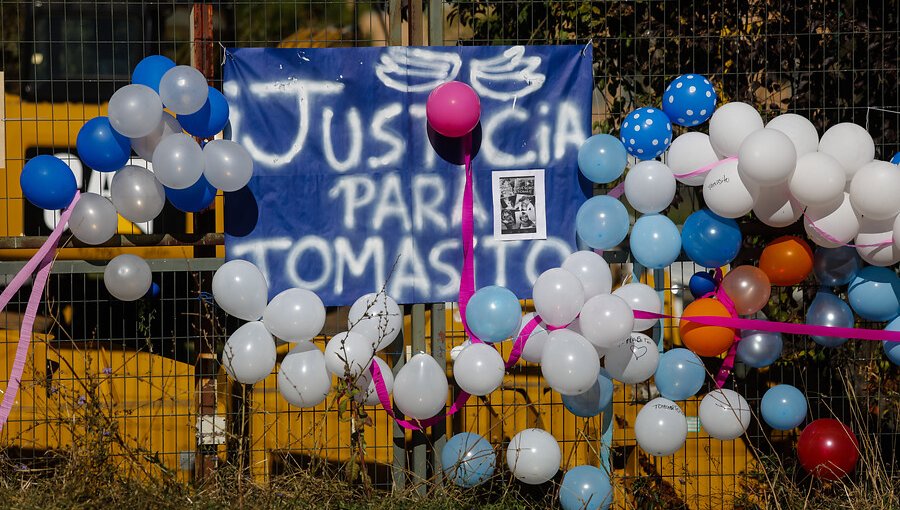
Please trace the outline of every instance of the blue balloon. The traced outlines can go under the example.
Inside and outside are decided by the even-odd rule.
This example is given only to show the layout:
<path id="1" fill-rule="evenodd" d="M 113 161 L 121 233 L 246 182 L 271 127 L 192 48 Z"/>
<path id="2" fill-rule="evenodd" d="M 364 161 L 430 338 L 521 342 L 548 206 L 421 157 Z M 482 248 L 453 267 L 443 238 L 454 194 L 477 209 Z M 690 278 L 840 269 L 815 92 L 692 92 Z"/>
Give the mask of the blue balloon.
<path id="1" fill-rule="evenodd" d="M 132 77 L 132 84 L 141 84 L 149 87 L 159 93 L 159 87 L 162 76 L 176 65 L 171 59 L 161 55 L 151 55 L 141 60 L 135 67 Z"/>
<path id="2" fill-rule="evenodd" d="M 630 239 L 630 246 L 632 257 L 645 267 L 653 269 L 661 269 L 669 266 L 676 261 L 681 251 L 681 235 L 676 225 L 666 216 L 659 214 L 649 214 L 641 217 L 636 221 L 632 229 Z"/>
<path id="3" fill-rule="evenodd" d="M 53 210 L 62 209 L 68 206 L 76 194 L 77 188 L 76 180 L 72 171 L 66 163 L 57 157 L 48 155 L 39 155 L 27 161 L 20 175 L 20 184 L 24 197 L 33 204 L 42 209 Z"/>
<path id="4" fill-rule="evenodd" d="M 689 279 L 689 289 L 693 297 L 697 299 L 716 290 L 716 283 L 714 277 L 710 272 L 704 271 L 698 271 Z"/>
<path id="5" fill-rule="evenodd" d="M 568 470 L 563 478 L 559 492 L 560 504 L 563 510 L 608 510 L 613 502 L 613 495 L 609 477 L 607 473 L 597 467 L 585 465 L 581 465 Z"/>
<path id="6" fill-rule="evenodd" d="M 103 172 L 111 172 L 119 169 L 126 165 L 131 154 L 131 143 L 129 139 L 115 131 L 111 126 L 108 117 L 102 116 L 93 118 L 84 124 L 77 135 L 76 144 L 79 157 L 84 164 L 93 169 Z"/>
<path id="7" fill-rule="evenodd" d="M 714 87 L 708 79 L 702 76 L 694 74 L 680 75 L 668 85 L 663 94 L 663 110 L 674 123 L 683 126 L 695 126 L 709 119 L 712 115 L 716 105 L 717 97 Z"/>
<path id="8" fill-rule="evenodd" d="M 583 175 L 589 180 L 595 183 L 603 184 L 611 182 L 622 175 L 627 164 L 627 155 L 625 147 L 618 139 L 608 134 L 598 134 L 590 137 L 580 147 L 578 153 L 578 166 Z"/>
<path id="9" fill-rule="evenodd" d="M 223 130 L 229 119 L 229 107 L 224 95 L 213 87 L 209 87 L 209 91 L 207 100 L 203 107 L 195 113 L 190 114 L 178 115 L 177 119 L 184 130 L 194 136 L 205 138 L 209 138 L 214 136 Z"/>
<path id="10" fill-rule="evenodd" d="M 160 287 L 156 282 L 152 282 L 150 287 L 147 292 L 144 296 L 144 299 L 158 298 L 160 294 Z"/>
<path id="11" fill-rule="evenodd" d="M 892 320 L 900 314 L 900 279 L 892 269 L 884 267 L 869 266 L 862 269 L 852 280 L 848 288 L 849 304 L 858 315 L 867 320 L 883 322 Z"/>
<path id="12" fill-rule="evenodd" d="M 661 110 L 649 107 L 643 107 L 635 110 L 627 115 L 620 129 L 620 139 L 629 154 L 639 159 L 644 160 L 654 159 L 666 151 L 672 140 L 672 130 L 670 118 Z"/>
<path id="13" fill-rule="evenodd" d="M 775 362 L 781 355 L 783 344 L 781 333 L 752 330 L 741 330 L 741 340 L 737 343 L 736 356 L 738 360 L 754 368 L 763 368 L 768 366 Z"/>
<path id="14" fill-rule="evenodd" d="M 211 185 L 202 174 L 199 179 L 195 184 L 183 189 L 174 189 L 165 187 L 165 194 L 171 204 L 182 212 L 198 212 L 203 210 L 210 206 L 214 200 L 217 192 L 216 188 Z"/>
<path id="15" fill-rule="evenodd" d="M 487 286 L 476 291 L 467 304 L 465 315 L 466 321 L 469 328 L 475 336 L 487 343 L 501 342 L 513 336 L 517 331 L 521 321 L 522 313 L 520 302 L 513 292 L 503 287 L 497 286 Z"/>
<path id="16" fill-rule="evenodd" d="M 807 311 L 806 323 L 810 325 L 851 328 L 855 325 L 853 312 L 847 303 L 824 288 L 820 288 Z M 810 335 L 816 343 L 826 347 L 837 347 L 845 343 L 849 339 L 839 337 Z"/>
<path id="17" fill-rule="evenodd" d="M 900 165 L 900 152 L 898 152 L 894 154 L 890 161 L 890 163 Z"/>
<path id="18" fill-rule="evenodd" d="M 576 416 L 587 418 L 593 417 L 599 415 L 605 408 L 611 404 L 614 390 L 614 385 L 611 376 L 603 369 L 601 369 L 598 379 L 588 391 L 577 395 L 562 395 L 562 402 L 566 409 Z"/>
<path id="19" fill-rule="evenodd" d="M 814 258 L 814 274 L 821 285 L 833 287 L 849 284 L 863 265 L 856 249 L 849 246 L 842 246 L 837 248 L 817 248 Z"/>
<path id="20" fill-rule="evenodd" d="M 742 239 L 740 228 L 735 220 L 723 218 L 713 213 L 708 209 L 702 209 L 691 214 L 685 221 L 682 231 L 682 243 L 687 256 L 696 263 L 704 267 L 717 268 L 729 263 L 736 257 L 741 247 Z"/>
<path id="21" fill-rule="evenodd" d="M 587 245 L 594 249 L 607 250 L 613 248 L 622 242 L 627 235 L 630 224 L 629 216 L 626 208 L 619 200 L 605 195 L 599 195 L 588 199 L 579 209 L 576 216 L 576 232 Z"/>
<path id="22" fill-rule="evenodd" d="M 495 468 L 495 453 L 490 443 L 480 435 L 472 433 L 458 433 L 451 437 L 446 443 L 441 452 L 441 462 L 445 476 L 458 485 L 464 487 L 473 487 L 485 482 L 493 475 Z"/>
<path id="23" fill-rule="evenodd" d="M 900 366 L 900 342 L 883 341 L 883 351 L 890 361 L 894 364 Z M 900 318 L 896 318 L 885 327 L 885 330 L 892 331 L 900 331 Z"/>
<path id="24" fill-rule="evenodd" d="M 702 360 L 690 350 L 682 348 L 676 348 L 663 353 L 660 357 L 654 378 L 658 390 L 663 397 L 672 400 L 685 400 L 697 394 L 704 384 L 706 373 Z"/>
<path id="25" fill-rule="evenodd" d="M 802 392 L 792 385 L 781 384 L 773 387 L 766 391 L 761 401 L 761 413 L 765 422 L 775 430 L 791 430 L 799 426 L 805 420 L 807 411 L 807 401 Z"/>

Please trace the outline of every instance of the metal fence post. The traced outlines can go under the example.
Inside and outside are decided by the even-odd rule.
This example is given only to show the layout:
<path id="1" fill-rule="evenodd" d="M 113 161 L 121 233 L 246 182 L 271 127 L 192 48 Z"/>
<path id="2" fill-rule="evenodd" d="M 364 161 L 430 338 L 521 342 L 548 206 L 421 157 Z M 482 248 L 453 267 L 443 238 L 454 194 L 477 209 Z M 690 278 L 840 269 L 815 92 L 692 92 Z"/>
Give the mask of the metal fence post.
<path id="1" fill-rule="evenodd" d="M 446 355 L 446 336 L 445 303 L 436 303 L 431 305 L 431 353 L 445 373 L 447 368 Z M 442 471 L 441 454 L 446 441 L 446 419 L 432 426 L 431 437 L 433 447 L 432 474 L 436 485 L 440 485 L 442 481 Z"/>
<path id="2" fill-rule="evenodd" d="M 420 495 L 424 495 L 427 488 L 424 483 L 427 478 L 427 438 L 424 431 L 417 430 L 412 433 L 412 444 L 411 477 L 414 482 L 416 493 Z M 412 351 L 413 355 L 426 351 L 425 338 L 425 305 L 421 303 L 412 305 Z"/>
<path id="3" fill-rule="evenodd" d="M 391 420 L 392 427 L 393 454 L 391 471 L 392 475 L 392 486 L 395 491 L 402 491 L 406 486 L 406 479 L 407 457 L 406 448 L 405 431 L 395 420 Z M 389 353 L 393 362 L 392 371 L 395 377 L 405 364 L 406 360 L 405 335 L 405 331 L 401 330 L 401 332 L 388 348 Z M 398 411 L 398 418 L 401 417 Z"/>

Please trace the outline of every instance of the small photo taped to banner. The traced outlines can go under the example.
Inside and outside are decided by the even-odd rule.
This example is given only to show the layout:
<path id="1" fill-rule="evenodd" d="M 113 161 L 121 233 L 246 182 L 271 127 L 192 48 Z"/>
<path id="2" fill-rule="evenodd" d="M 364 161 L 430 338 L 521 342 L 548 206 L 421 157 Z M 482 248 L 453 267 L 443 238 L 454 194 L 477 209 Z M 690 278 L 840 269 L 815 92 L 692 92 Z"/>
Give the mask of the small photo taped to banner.
<path id="1" fill-rule="evenodd" d="M 544 175 L 544 169 L 527 170 L 492 171 L 492 189 L 494 220 L 494 238 L 500 240 L 539 240 L 547 238 Z"/>

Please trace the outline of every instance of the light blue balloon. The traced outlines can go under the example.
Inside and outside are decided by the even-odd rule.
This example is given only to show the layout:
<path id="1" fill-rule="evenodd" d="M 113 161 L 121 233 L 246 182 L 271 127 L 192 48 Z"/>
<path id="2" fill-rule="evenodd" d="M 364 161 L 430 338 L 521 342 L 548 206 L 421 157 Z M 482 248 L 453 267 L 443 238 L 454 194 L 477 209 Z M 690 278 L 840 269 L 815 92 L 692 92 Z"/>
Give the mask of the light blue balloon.
<path id="1" fill-rule="evenodd" d="M 496 455 L 490 443 L 480 435 L 472 433 L 458 433 L 450 438 L 442 449 L 441 456 L 442 466 L 445 476 L 457 485 L 464 487 L 473 487 L 483 483 L 491 477 L 495 470 Z"/>
<path id="2" fill-rule="evenodd" d="M 853 312 L 845 302 L 824 288 L 820 288 L 807 311 L 806 324 L 811 325 L 851 328 L 855 325 Z M 849 339 L 837 337 L 810 335 L 816 343 L 826 347 L 837 347 L 845 343 Z"/>
<path id="3" fill-rule="evenodd" d="M 517 332 L 522 316 L 522 310 L 518 298 L 508 289 L 498 286 L 488 286 L 480 289 L 471 297 L 466 308 L 466 319 L 468 327 L 477 337 L 485 342 L 491 343 L 500 342 L 509 338 Z"/>
<path id="4" fill-rule="evenodd" d="M 900 342 L 895 342 L 883 341 L 883 347 L 884 353 L 893 364 L 900 366 Z M 885 327 L 885 330 L 892 331 L 900 331 L 900 318 L 896 318 Z"/>
<path id="5" fill-rule="evenodd" d="M 614 391 L 614 385 L 611 376 L 603 369 L 601 369 L 598 379 L 588 391 L 577 395 L 562 395 L 562 402 L 567 410 L 578 417 L 588 418 L 599 415 L 611 403 Z"/>
<path id="6" fill-rule="evenodd" d="M 579 209 L 576 216 L 576 232 L 587 245 L 594 249 L 608 250 L 615 247 L 623 241 L 627 235 L 630 224 L 628 213 L 624 205 L 617 199 L 604 195 L 599 195 L 588 199 Z"/>
<path id="7" fill-rule="evenodd" d="M 662 353 L 655 374 L 655 382 L 660 395 L 671 400 L 685 400 L 697 394 L 704 384 L 706 373 L 702 360 L 690 350 L 682 348 L 676 348 Z"/>
<path id="8" fill-rule="evenodd" d="M 817 248 L 814 258 L 814 274 L 821 285 L 833 287 L 849 284 L 857 274 L 862 266 L 862 262 L 855 247 L 842 246 L 837 248 Z"/>
<path id="9" fill-rule="evenodd" d="M 783 342 L 781 334 L 777 332 L 771 332 L 752 330 L 741 330 L 741 339 L 737 346 L 736 355 L 738 360 L 754 368 L 761 368 L 769 366 L 773 363 L 780 357 L 783 346 Z"/>
<path id="10" fill-rule="evenodd" d="M 666 216 L 659 214 L 649 214 L 641 217 L 636 221 L 632 229 L 630 239 L 630 246 L 632 257 L 645 267 L 653 269 L 661 269 L 669 266 L 676 261 L 681 251 L 681 235 L 676 225 Z"/>
<path id="11" fill-rule="evenodd" d="M 869 266 L 862 269 L 852 280 L 848 288 L 849 304 L 860 317 L 868 320 L 881 322 L 890 321 L 900 315 L 900 279 L 892 269 L 884 267 Z"/>
<path id="12" fill-rule="evenodd" d="M 627 164 L 627 155 L 624 144 L 613 136 L 606 134 L 598 134 L 590 137 L 580 147 L 578 153 L 578 165 L 580 170 L 585 177 L 594 183 L 605 184 L 613 181 L 622 175 Z"/>
<path id="13" fill-rule="evenodd" d="M 594 466 L 582 465 L 568 470 L 564 476 L 561 484 L 559 496 L 561 507 L 565 510 L 608 510 L 613 502 L 613 495 L 609 477 L 604 471 Z"/>
<path id="14" fill-rule="evenodd" d="M 797 427 L 805 420 L 807 411 L 807 400 L 801 391 L 792 385 L 782 384 L 773 387 L 766 391 L 761 402 L 761 412 L 764 420 L 768 425 L 777 430 L 791 430 Z"/>

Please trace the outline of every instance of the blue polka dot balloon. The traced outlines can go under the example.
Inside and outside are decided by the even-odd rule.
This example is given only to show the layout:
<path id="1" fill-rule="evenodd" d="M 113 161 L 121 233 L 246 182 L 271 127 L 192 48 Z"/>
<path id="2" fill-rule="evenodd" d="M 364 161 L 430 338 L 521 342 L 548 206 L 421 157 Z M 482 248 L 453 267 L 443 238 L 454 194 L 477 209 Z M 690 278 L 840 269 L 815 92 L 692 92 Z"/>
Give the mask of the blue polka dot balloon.
<path id="1" fill-rule="evenodd" d="M 663 111 L 650 107 L 644 107 L 635 110 L 628 114 L 622 124 L 620 131 L 620 139 L 629 154 L 641 160 L 654 159 L 666 151 L 672 139 L 672 128 L 670 119 Z"/>
<path id="2" fill-rule="evenodd" d="M 678 77 L 667 86 L 663 95 L 663 110 L 675 124 L 686 126 L 695 126 L 708 120 L 711 116 L 715 108 L 717 97 L 713 86 L 707 78 L 694 74 L 686 74 Z"/>

